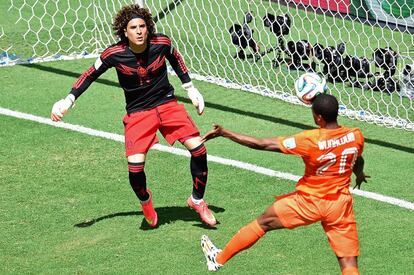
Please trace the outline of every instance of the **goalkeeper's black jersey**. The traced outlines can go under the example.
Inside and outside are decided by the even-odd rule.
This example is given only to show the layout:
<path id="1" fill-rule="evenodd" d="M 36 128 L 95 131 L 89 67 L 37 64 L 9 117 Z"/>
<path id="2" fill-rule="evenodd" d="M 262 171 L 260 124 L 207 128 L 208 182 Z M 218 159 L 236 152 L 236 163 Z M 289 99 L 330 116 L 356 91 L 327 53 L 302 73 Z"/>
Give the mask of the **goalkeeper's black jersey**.
<path id="1" fill-rule="evenodd" d="M 115 67 L 120 85 L 124 91 L 126 103 L 126 109 L 128 113 L 149 109 L 175 99 L 174 90 L 168 79 L 165 59 L 167 59 L 183 84 L 190 81 L 188 71 L 181 56 L 178 52 L 171 44 L 171 40 L 166 36 L 162 34 L 155 34 L 149 39 L 145 52 L 137 54 L 131 51 L 126 42 L 120 42 L 111 46 L 104 50 L 93 66 L 92 66 L 80 76 L 73 86 L 71 92 L 77 99 L 90 85 L 94 81 L 102 74 L 111 67 Z"/>

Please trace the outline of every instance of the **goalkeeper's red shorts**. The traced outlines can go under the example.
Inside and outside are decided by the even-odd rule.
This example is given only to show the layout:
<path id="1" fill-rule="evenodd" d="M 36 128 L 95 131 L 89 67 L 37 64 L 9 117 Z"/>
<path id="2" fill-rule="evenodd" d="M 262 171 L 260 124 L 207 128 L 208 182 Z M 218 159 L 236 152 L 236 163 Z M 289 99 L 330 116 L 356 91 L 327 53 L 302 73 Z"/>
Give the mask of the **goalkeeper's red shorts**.
<path id="1" fill-rule="evenodd" d="M 179 140 L 182 142 L 186 140 L 186 138 L 199 136 L 199 132 L 196 126 L 185 109 L 183 104 L 180 104 L 176 101 L 171 101 L 151 109 L 127 114 L 123 118 L 125 141 L 126 156 L 129 156 L 140 153 L 146 154 L 152 145 L 158 143 L 158 139 L 156 133 L 158 129 L 170 145 L 173 145 L 175 141 Z"/>
<path id="2" fill-rule="evenodd" d="M 344 257 L 359 256 L 359 243 L 355 218 L 352 205 L 353 200 L 349 191 L 343 193 L 339 192 L 336 194 L 328 195 L 323 198 L 319 198 L 305 193 L 296 191 L 282 196 L 278 196 L 273 204 L 274 210 L 285 228 L 292 229 L 301 226 L 308 225 L 320 221 L 328 238 L 330 245 L 333 250 L 338 257 Z"/>

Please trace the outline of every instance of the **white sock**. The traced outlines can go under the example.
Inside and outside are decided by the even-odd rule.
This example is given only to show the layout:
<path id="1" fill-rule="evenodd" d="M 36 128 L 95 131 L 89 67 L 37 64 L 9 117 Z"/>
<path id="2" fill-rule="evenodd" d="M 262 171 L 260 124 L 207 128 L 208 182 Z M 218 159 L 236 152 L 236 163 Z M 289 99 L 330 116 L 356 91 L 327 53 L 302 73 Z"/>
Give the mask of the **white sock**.
<path id="1" fill-rule="evenodd" d="M 191 195 L 191 199 L 194 204 L 199 205 L 202 201 L 203 203 L 203 199 L 196 199 L 192 196 Z"/>

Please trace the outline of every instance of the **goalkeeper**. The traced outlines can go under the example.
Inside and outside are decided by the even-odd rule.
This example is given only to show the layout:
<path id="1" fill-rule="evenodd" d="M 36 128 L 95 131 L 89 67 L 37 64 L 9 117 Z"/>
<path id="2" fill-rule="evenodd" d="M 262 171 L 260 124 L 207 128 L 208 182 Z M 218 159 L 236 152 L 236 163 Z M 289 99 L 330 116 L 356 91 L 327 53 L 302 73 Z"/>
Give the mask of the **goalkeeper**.
<path id="1" fill-rule="evenodd" d="M 153 206 L 153 198 L 151 192 L 147 187 L 146 175 L 144 170 L 145 166 L 146 155 L 150 148 L 158 142 L 156 134 L 158 129 L 171 146 L 177 141 L 182 143 L 189 151 L 191 155 L 190 166 L 193 184 L 192 193 L 187 201 L 188 206 L 198 213 L 202 221 L 211 226 L 216 225 L 216 220 L 203 198 L 207 182 L 207 153 L 196 126 L 185 109 L 183 104 L 179 104 L 174 94 L 174 89 L 168 80 L 166 63 L 167 59 L 181 81 L 199 115 L 203 115 L 204 103 L 202 95 L 192 84 L 187 68 L 180 53 L 173 47 L 170 38 L 165 35 L 155 33 L 155 25 L 150 12 L 136 4 L 123 7 L 115 16 L 113 22 L 113 29 L 120 41 L 104 50 L 100 56 L 91 67 L 78 78 L 67 97 L 54 104 L 51 113 L 51 120 L 60 121 L 64 115 L 74 104 L 76 99 L 102 74 L 110 68 L 115 67 L 120 85 L 124 92 L 126 103 L 126 114 L 123 118 L 126 156 L 128 161 L 129 181 L 132 188 L 139 200 L 145 218 L 151 227 L 156 227 L 158 219 L 157 214 Z"/>

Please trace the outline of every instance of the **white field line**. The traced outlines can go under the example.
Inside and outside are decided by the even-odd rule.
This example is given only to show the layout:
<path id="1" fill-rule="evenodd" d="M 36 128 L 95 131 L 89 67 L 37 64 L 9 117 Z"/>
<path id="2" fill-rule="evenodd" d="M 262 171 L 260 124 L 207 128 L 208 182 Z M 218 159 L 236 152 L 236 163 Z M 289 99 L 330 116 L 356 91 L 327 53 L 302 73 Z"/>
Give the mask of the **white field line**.
<path id="1" fill-rule="evenodd" d="M 124 142 L 124 137 L 121 135 L 88 128 L 83 126 L 61 122 L 53 122 L 48 118 L 41 117 L 25 113 L 15 111 L 3 108 L 0 107 L 0 114 L 8 116 L 32 121 L 60 128 L 68 129 L 77 132 L 83 133 L 91 136 L 95 136 L 120 142 Z M 277 171 L 251 164 L 235 160 L 227 159 L 218 156 L 208 155 L 208 161 L 235 167 L 261 174 L 288 180 L 295 181 L 299 180 L 300 176 L 295 175 L 288 173 Z M 414 203 L 399 199 L 371 192 L 351 189 L 351 192 L 357 195 L 379 201 L 398 206 L 407 209 L 414 210 Z M 157 144 L 151 148 L 161 151 L 182 156 L 191 157 L 187 150 L 165 146 L 163 145 Z"/>

